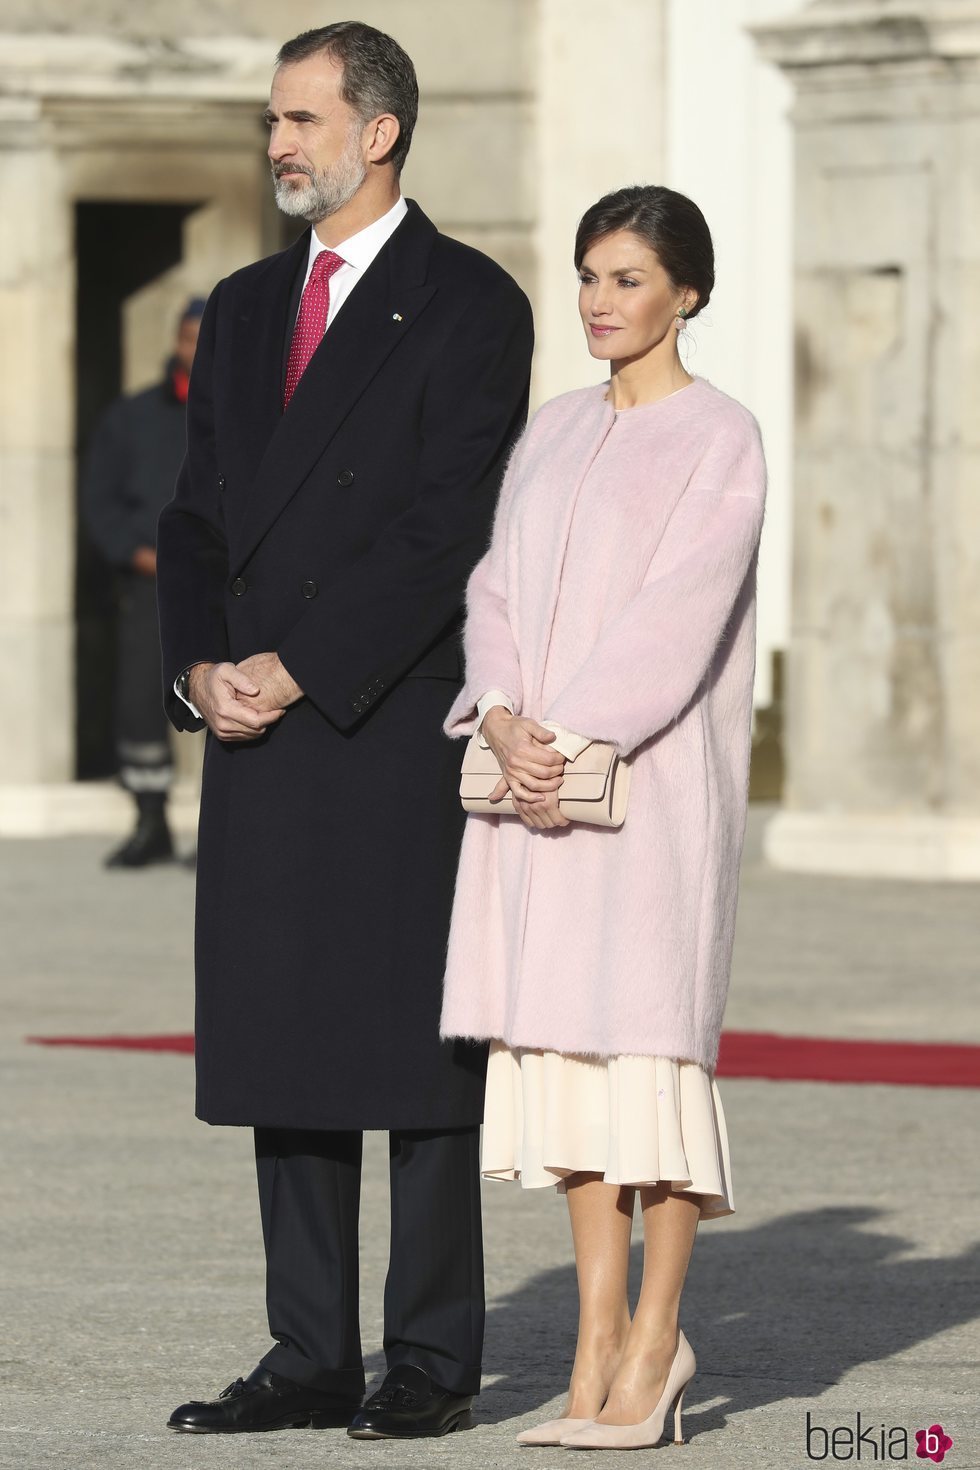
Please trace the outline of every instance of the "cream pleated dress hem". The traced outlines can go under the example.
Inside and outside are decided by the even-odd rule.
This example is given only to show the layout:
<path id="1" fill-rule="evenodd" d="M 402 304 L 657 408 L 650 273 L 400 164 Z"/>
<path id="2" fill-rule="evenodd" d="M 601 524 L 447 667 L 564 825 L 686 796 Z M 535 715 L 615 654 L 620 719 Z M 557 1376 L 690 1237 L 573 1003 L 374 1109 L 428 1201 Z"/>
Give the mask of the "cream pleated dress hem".
<path id="1" fill-rule="evenodd" d="M 563 1192 L 565 1178 L 578 1171 L 600 1173 L 608 1183 L 638 1187 L 669 1181 L 674 1191 L 701 1197 L 701 1219 L 717 1218 L 735 1213 L 727 1130 L 720 1096 L 714 1080 L 699 1064 L 660 1057 L 625 1056 L 597 1059 L 529 1049 L 515 1049 L 498 1040 L 490 1043 L 481 1168 L 485 1178 L 519 1181 L 523 1188 L 554 1186 Z"/>

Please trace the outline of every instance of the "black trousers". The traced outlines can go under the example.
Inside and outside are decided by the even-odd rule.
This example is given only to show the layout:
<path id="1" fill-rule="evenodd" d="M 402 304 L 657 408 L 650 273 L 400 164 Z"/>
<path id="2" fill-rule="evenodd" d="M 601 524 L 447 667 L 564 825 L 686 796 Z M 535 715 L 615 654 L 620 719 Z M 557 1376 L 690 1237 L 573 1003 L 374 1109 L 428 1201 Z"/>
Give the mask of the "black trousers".
<path id="1" fill-rule="evenodd" d="M 161 692 L 161 660 L 155 578 L 125 571 L 118 576 L 118 650 L 115 725 L 121 784 L 135 796 L 165 796 L 172 783 L 173 773 L 168 724 Z"/>
<path id="2" fill-rule="evenodd" d="M 262 1361 L 265 1367 L 300 1384 L 358 1397 L 365 1388 L 359 1325 L 358 1225 L 363 1134 L 356 1132 L 261 1129 L 255 1129 L 257 1172 L 267 1266 L 267 1303 L 270 1331 L 277 1343 Z M 389 1264 L 384 1297 L 384 1349 L 388 1368 L 407 1363 L 422 1367 L 439 1387 L 462 1395 L 479 1393 L 485 1310 L 479 1170 L 479 1129 L 475 1127 L 441 1132 L 393 1131 L 389 1134 L 391 1225 Z"/>

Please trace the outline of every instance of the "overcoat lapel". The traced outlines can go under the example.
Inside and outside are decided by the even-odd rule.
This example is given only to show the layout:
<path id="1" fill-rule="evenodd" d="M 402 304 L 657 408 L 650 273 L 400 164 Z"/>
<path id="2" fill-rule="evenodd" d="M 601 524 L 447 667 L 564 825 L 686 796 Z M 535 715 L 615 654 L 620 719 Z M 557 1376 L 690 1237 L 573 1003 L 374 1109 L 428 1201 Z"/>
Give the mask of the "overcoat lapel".
<path id="1" fill-rule="evenodd" d="M 387 358 L 403 341 L 438 288 L 426 280 L 428 259 L 437 230 L 411 200 L 408 215 L 379 253 L 338 314 L 314 354 L 283 414 L 279 394 L 282 343 L 290 288 L 298 262 L 276 271 L 273 281 L 257 281 L 257 290 L 263 297 L 256 329 L 248 339 L 265 353 L 253 393 L 242 401 L 253 401 L 262 426 L 272 426 L 240 516 L 229 528 L 232 573 L 240 570 L 309 473 Z M 309 241 L 305 234 L 283 260 Z"/>
<path id="2" fill-rule="evenodd" d="M 306 231 L 290 248 L 268 261 L 246 288 L 241 288 L 229 367 L 231 382 L 230 400 L 235 406 L 236 447 L 244 465 L 258 467 L 282 418 L 281 373 L 290 297 L 294 282 L 302 270 L 308 255 L 310 232 Z M 235 525 L 235 500 L 228 505 L 231 526 Z"/>

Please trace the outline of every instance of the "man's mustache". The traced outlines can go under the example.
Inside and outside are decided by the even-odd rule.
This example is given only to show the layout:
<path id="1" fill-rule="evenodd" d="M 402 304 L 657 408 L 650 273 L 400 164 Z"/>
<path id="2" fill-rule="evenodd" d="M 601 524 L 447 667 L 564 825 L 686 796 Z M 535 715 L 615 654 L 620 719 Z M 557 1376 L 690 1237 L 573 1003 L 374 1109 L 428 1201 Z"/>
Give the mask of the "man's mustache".
<path id="1" fill-rule="evenodd" d="M 314 176 L 314 172 L 311 168 L 296 164 L 281 163 L 272 165 L 272 172 L 275 179 L 277 180 L 285 174 L 290 173 L 302 173 L 312 179 Z"/>

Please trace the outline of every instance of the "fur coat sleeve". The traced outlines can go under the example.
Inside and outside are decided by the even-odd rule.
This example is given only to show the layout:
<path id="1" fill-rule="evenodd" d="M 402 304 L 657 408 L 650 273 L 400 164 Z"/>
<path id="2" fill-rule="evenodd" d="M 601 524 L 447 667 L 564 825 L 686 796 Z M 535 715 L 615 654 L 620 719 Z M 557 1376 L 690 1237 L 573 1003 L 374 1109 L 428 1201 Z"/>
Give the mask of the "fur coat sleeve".
<path id="1" fill-rule="evenodd" d="M 746 414 L 740 434 L 723 436 L 708 452 L 678 502 L 654 556 L 641 591 L 605 627 L 583 663 L 546 712 L 547 719 L 611 744 L 624 756 L 679 718 L 694 698 L 719 647 L 743 585 L 754 568 L 763 515 L 766 477 L 761 440 L 756 423 Z"/>
<path id="2" fill-rule="evenodd" d="M 526 430 L 512 452 L 497 505 L 489 548 L 472 573 L 466 590 L 466 620 L 464 630 L 465 684 L 454 703 L 444 724 L 445 733 L 455 737 L 471 735 L 480 721 L 476 706 L 480 698 L 491 689 L 506 694 L 515 713 L 521 713 L 523 694 L 520 661 L 507 606 L 506 563 L 507 528 L 511 502 L 519 476 L 521 455 L 529 430 Z"/>

